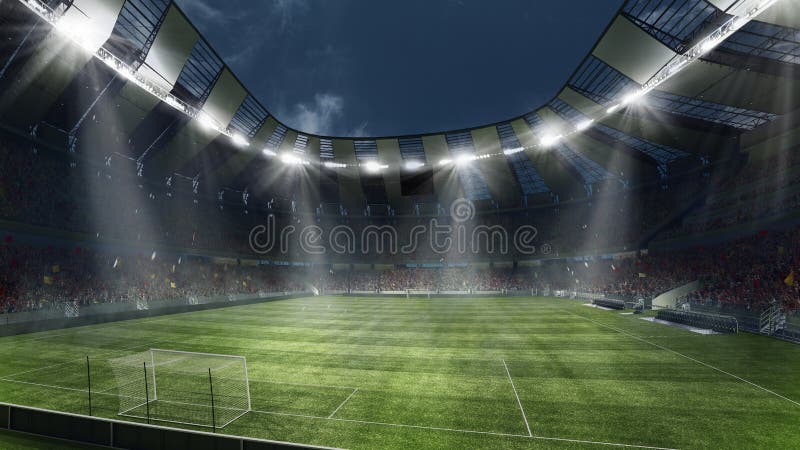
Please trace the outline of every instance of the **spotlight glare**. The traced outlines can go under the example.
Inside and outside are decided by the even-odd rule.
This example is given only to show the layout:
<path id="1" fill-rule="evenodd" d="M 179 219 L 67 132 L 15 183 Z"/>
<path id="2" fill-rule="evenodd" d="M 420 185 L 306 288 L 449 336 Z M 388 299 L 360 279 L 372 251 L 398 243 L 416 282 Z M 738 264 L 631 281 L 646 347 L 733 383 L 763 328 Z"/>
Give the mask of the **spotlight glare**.
<path id="1" fill-rule="evenodd" d="M 457 165 L 465 165 L 475 160 L 476 158 L 475 156 L 466 154 L 458 155 L 455 161 Z"/>
<path id="2" fill-rule="evenodd" d="M 607 109 L 607 113 L 609 114 L 613 113 L 617 110 L 618 110 L 620 106 L 619 104 L 615 104 Z"/>
<path id="3" fill-rule="evenodd" d="M 304 160 L 296 156 L 289 153 L 282 153 L 281 158 L 282 162 L 288 165 L 301 165 L 306 164 L 308 163 Z"/>
<path id="4" fill-rule="evenodd" d="M 377 173 L 384 169 L 388 167 L 388 166 L 383 165 L 376 161 L 368 161 L 362 165 L 367 171 L 373 173 Z"/>
<path id="5" fill-rule="evenodd" d="M 323 161 L 323 166 L 333 169 L 342 168 L 346 168 L 348 164 L 334 162 L 332 161 L 325 161 L 324 163 Z"/>
<path id="6" fill-rule="evenodd" d="M 588 119 L 581 122 L 576 125 L 576 130 L 579 131 L 583 131 L 591 127 L 594 122 L 594 120 L 592 119 Z"/>
<path id="7" fill-rule="evenodd" d="M 450 159 L 443 159 L 439 161 L 439 165 L 443 165 L 442 166 L 452 163 L 452 160 Z"/>
<path id="8" fill-rule="evenodd" d="M 404 165 L 407 170 L 415 170 L 420 168 L 424 166 L 425 165 L 423 162 L 419 161 L 406 161 Z"/>
<path id="9" fill-rule="evenodd" d="M 562 137 L 561 135 L 547 135 L 543 137 L 542 138 L 540 142 L 543 147 L 549 147 L 557 143 Z"/>
<path id="10" fill-rule="evenodd" d="M 623 99 L 622 104 L 626 105 L 634 103 L 638 101 L 641 96 L 644 95 L 640 92 L 637 92 L 626 95 Z"/>
<path id="11" fill-rule="evenodd" d="M 246 138 L 240 134 L 236 133 L 234 133 L 231 138 L 234 144 L 238 146 L 239 147 L 249 147 L 250 144 Z"/>
<path id="12" fill-rule="evenodd" d="M 63 17 L 53 24 L 59 33 L 73 41 L 89 52 L 93 52 L 97 50 L 97 48 L 93 42 L 93 31 L 90 25 L 85 23 L 68 23 L 68 18 Z"/>
<path id="13" fill-rule="evenodd" d="M 196 118 L 201 126 L 205 129 L 211 131 L 216 130 L 216 125 L 211 117 L 207 113 L 201 112 L 197 114 Z"/>
<path id="14" fill-rule="evenodd" d="M 276 152 L 273 151 L 273 150 L 266 148 L 265 147 L 262 151 L 262 153 L 266 156 L 272 157 L 277 156 Z"/>

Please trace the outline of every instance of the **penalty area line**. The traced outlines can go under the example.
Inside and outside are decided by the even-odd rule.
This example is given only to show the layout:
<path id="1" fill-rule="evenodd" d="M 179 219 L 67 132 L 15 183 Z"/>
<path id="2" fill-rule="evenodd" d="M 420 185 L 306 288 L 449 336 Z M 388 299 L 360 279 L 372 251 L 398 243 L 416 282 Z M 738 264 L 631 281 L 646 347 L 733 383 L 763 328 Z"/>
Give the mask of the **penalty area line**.
<path id="1" fill-rule="evenodd" d="M 360 389 L 356 388 L 344 399 L 344 401 L 327 417 L 329 418 L 333 418 L 333 417 L 356 393 Z"/>
<path id="2" fill-rule="evenodd" d="M 526 428 L 528 432 L 528 436 L 533 436 L 523 407 L 517 391 L 516 389 L 508 367 L 504 359 L 502 361 L 510 383 L 513 390 L 524 421 Z"/>
<path id="3" fill-rule="evenodd" d="M 575 313 L 569 312 L 571 314 L 583 318 L 583 319 L 625 335 L 632 338 L 679 356 L 743 382 L 763 391 L 794 404 L 800 408 L 800 402 L 793 400 L 767 388 L 729 372 L 669 348 L 655 343 L 618 328 L 606 324 Z"/>
<path id="4" fill-rule="evenodd" d="M 2 376 L 3 379 L 13 378 L 19 376 L 63 366 L 81 361 L 85 361 L 85 356 L 41 367 L 31 369 Z M 161 341 L 155 341 L 149 343 L 126 347 L 120 349 L 104 351 L 95 355 L 88 355 L 90 358 L 101 359 L 106 357 L 111 354 L 130 350 L 141 347 L 150 346 Z"/>

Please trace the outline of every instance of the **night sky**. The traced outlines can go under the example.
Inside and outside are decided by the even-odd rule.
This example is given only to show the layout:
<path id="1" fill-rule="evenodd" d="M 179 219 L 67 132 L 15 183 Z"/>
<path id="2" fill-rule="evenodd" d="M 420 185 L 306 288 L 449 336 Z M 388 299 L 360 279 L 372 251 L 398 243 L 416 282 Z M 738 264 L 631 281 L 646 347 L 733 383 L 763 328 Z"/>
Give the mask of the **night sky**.
<path id="1" fill-rule="evenodd" d="M 406 0 L 400 1 L 352 0 L 177 0 L 177 2 L 244 84 L 275 117 L 290 126 L 306 132 L 329 135 L 378 136 L 421 133 L 470 127 L 515 117 L 539 107 L 554 96 L 605 29 L 620 6 L 621 0 L 575 0 L 548 2 L 529 0 Z"/>

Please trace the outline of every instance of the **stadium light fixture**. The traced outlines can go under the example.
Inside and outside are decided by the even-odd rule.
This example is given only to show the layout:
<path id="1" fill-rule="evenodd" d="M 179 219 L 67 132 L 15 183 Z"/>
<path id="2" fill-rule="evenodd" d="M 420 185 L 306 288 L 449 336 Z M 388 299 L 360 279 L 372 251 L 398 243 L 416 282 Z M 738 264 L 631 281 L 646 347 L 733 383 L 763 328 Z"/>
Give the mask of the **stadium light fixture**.
<path id="1" fill-rule="evenodd" d="M 92 28 L 91 24 L 73 23 L 74 19 L 63 16 L 42 0 L 18 0 L 38 16 L 51 25 L 62 35 L 89 52 L 121 76 L 163 102 L 192 118 L 198 118 L 203 126 L 234 139 L 232 132 L 220 126 L 211 118 L 204 119 L 201 111 L 169 93 L 172 87 L 165 85 L 163 81 L 144 73 L 140 73 L 124 61 L 102 46 L 104 39 L 100 39 L 100 33 Z M 677 54 L 643 85 L 640 91 L 629 94 L 606 109 L 606 114 L 612 114 L 622 107 L 636 102 L 648 93 L 725 40 L 780 0 L 739 0 L 725 11 L 729 19 L 717 27 L 694 46 L 681 54 Z M 548 147 L 564 137 L 563 135 L 542 138 L 540 145 Z M 476 157 L 470 160 L 500 156 L 499 152 Z M 453 163 L 453 159 L 443 159 L 437 164 L 442 165 Z M 296 158 L 303 165 L 311 162 Z M 576 130 L 566 134 L 571 134 L 583 130 Z M 603 115 L 598 115 L 595 120 L 599 119 Z M 469 161 L 461 160 L 462 164 Z"/>
<path id="2" fill-rule="evenodd" d="M 241 147 L 249 147 L 249 143 L 247 139 L 242 135 L 235 132 L 232 136 L 232 141 L 236 146 Z"/>
<path id="3" fill-rule="evenodd" d="M 625 105 L 635 104 L 639 102 L 643 96 L 648 92 L 643 89 L 638 91 L 627 94 L 622 100 L 622 104 Z"/>
<path id="4" fill-rule="evenodd" d="M 504 148 L 503 153 L 506 155 L 511 155 L 525 151 L 523 147 L 515 147 L 517 148 L 505 149 Z"/>
<path id="5" fill-rule="evenodd" d="M 218 129 L 214 121 L 208 114 L 201 111 L 197 114 L 196 118 L 201 126 L 208 131 L 213 131 Z"/>
<path id="6" fill-rule="evenodd" d="M 290 153 L 282 153 L 281 156 L 281 161 L 288 165 L 306 165 L 310 162 Z"/>
<path id="7" fill-rule="evenodd" d="M 701 44 L 701 49 L 703 53 L 706 53 L 712 50 L 723 41 L 717 37 L 711 37 L 707 39 Z"/>
<path id="8" fill-rule="evenodd" d="M 343 163 L 339 163 L 332 161 L 326 161 L 322 163 L 324 167 L 325 167 L 332 169 L 345 168 L 348 166 L 347 165 Z"/>
<path id="9" fill-rule="evenodd" d="M 277 153 L 270 149 L 266 148 L 265 147 L 262 151 L 262 153 L 266 156 L 273 157 L 277 156 Z"/>
<path id="10" fill-rule="evenodd" d="M 474 155 L 473 155 L 464 154 L 457 156 L 455 160 L 456 165 L 461 166 L 468 164 L 477 159 Z"/>
<path id="11" fill-rule="evenodd" d="M 166 96 L 161 100 L 165 103 L 173 107 L 174 108 L 184 112 L 186 111 L 185 106 L 176 98 L 170 94 Z"/>
<path id="12" fill-rule="evenodd" d="M 540 142 L 543 147 L 547 148 L 552 146 L 558 142 L 562 137 L 562 135 L 544 135 L 546 136 L 542 137 Z"/>
<path id="13" fill-rule="evenodd" d="M 583 131 L 591 127 L 594 122 L 594 119 L 588 119 L 581 122 L 576 125 L 576 130 L 579 131 Z"/>
<path id="14" fill-rule="evenodd" d="M 387 168 L 389 167 L 386 165 L 380 164 L 379 162 L 375 161 L 369 161 L 361 165 L 369 172 L 372 173 L 377 173 Z"/>
<path id="15" fill-rule="evenodd" d="M 425 166 L 425 163 L 420 161 L 407 161 L 404 163 L 404 167 L 408 170 L 416 170 L 420 168 Z"/>

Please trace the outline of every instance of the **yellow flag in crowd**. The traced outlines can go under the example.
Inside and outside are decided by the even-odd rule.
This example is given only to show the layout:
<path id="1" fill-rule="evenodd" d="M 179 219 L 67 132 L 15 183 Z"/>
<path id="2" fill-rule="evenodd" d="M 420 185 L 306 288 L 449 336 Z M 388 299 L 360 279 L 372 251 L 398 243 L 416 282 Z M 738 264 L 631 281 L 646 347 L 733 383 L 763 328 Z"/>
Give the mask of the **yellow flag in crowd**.
<path id="1" fill-rule="evenodd" d="M 173 281 L 172 283 L 171 281 L 170 286 L 172 289 L 176 289 L 176 285 Z"/>
<path id="2" fill-rule="evenodd" d="M 795 281 L 795 274 L 793 269 L 787 276 L 784 280 L 784 283 L 788 286 L 793 286 Z"/>
<path id="3" fill-rule="evenodd" d="M 52 285 L 53 281 L 53 278 L 49 276 L 44 276 L 43 280 L 44 284 L 48 285 Z"/>

